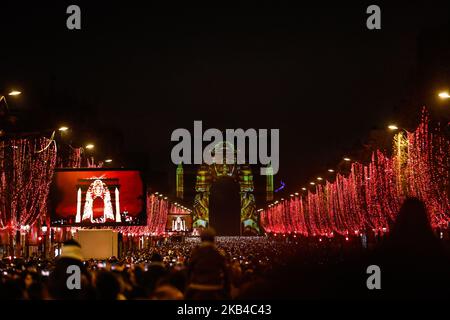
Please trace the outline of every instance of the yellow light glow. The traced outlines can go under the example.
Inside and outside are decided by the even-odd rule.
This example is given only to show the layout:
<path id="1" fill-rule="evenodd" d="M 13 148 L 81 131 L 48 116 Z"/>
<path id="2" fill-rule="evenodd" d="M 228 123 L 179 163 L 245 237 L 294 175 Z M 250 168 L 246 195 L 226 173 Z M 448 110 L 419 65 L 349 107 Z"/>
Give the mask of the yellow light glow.
<path id="1" fill-rule="evenodd" d="M 86 147 L 86 149 L 90 149 L 88 150 L 94 149 L 94 145 L 92 144 L 87 144 Z"/>
<path id="2" fill-rule="evenodd" d="M 328 169 L 328 172 L 333 173 L 335 171 L 332 169 Z"/>
<path id="3" fill-rule="evenodd" d="M 106 158 L 105 163 L 110 163 L 114 160 L 110 159 L 107 159 Z"/>
<path id="4" fill-rule="evenodd" d="M 315 183 L 314 182 L 310 182 L 310 185 L 315 185 Z"/>
<path id="5" fill-rule="evenodd" d="M 69 128 L 65 126 L 61 126 L 58 130 L 62 132 L 67 131 Z"/>
<path id="6" fill-rule="evenodd" d="M 317 177 L 317 180 L 322 181 L 324 179 L 321 177 Z"/>
<path id="7" fill-rule="evenodd" d="M 302 190 L 305 191 L 308 189 L 304 187 L 303 186 Z"/>
<path id="8" fill-rule="evenodd" d="M 348 162 L 352 160 L 351 159 L 347 157 L 344 157 L 343 160 Z"/>
<path id="9" fill-rule="evenodd" d="M 437 95 L 442 99 L 446 99 L 450 98 L 450 94 L 446 91 L 445 92 L 441 92 Z"/>
<path id="10" fill-rule="evenodd" d="M 21 94 L 21 92 L 16 90 L 13 90 L 7 94 L 11 96 L 16 96 Z"/>
<path id="11" fill-rule="evenodd" d="M 392 124 L 388 126 L 388 129 L 391 130 L 398 130 L 398 127 L 395 125 Z"/>

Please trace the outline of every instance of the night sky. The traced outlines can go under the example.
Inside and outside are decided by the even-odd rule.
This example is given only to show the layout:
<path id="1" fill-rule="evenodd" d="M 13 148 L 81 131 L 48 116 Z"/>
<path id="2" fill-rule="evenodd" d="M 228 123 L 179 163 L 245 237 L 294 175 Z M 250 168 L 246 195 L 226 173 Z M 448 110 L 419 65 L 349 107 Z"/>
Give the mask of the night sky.
<path id="1" fill-rule="evenodd" d="M 175 128 L 186 128 L 193 132 L 193 120 L 202 120 L 205 128 L 280 128 L 280 172 L 275 179 L 276 187 L 284 180 L 288 192 L 297 191 L 312 178 L 339 164 L 343 155 L 349 155 L 357 159 L 371 138 L 389 140 L 389 133 L 383 129 L 392 121 L 406 127 L 414 125 L 420 107 L 426 103 L 434 112 L 442 107 L 435 97 L 437 91 L 450 87 L 450 4 L 443 2 L 400 2 L 395 6 L 373 1 L 351 5 L 321 3 L 296 7 L 269 6 L 180 8 L 174 3 L 164 8 L 130 1 L 114 4 L 104 1 L 47 3 L 41 0 L 35 5 L 17 1 L 10 3 L 0 3 L 0 30 L 2 37 L 0 56 L 0 93 L 17 86 L 24 93 L 16 99 L 7 98 L 18 119 L 11 131 L 43 130 L 65 124 L 73 128 L 70 139 L 74 145 L 92 141 L 98 146 L 96 153 L 99 158 L 109 156 L 122 165 L 144 166 L 149 171 L 149 183 L 167 192 L 173 192 L 175 167 L 170 161 L 170 135 Z M 65 10 L 68 4 L 79 4 L 82 11 L 82 31 L 67 31 Z M 380 5 L 382 12 L 382 30 L 371 31 L 366 28 L 366 7 L 374 3 Z M 185 169 L 191 182 L 194 178 L 195 167 Z M 262 191 L 261 178 L 256 177 L 258 192 Z"/>

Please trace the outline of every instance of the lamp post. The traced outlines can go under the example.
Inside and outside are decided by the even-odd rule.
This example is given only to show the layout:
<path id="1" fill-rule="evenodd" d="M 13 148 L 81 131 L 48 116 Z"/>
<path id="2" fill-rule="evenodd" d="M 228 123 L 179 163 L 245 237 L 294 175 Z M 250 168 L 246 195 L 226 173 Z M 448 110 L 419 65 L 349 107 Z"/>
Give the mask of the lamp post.
<path id="1" fill-rule="evenodd" d="M 9 107 L 7 101 L 6 96 L 1 93 L 0 94 L 0 107 L 3 100 L 5 107 L 6 105 L 6 109 L 3 111 L 1 112 L 5 115 L 8 115 L 9 111 Z M 21 94 L 21 92 L 16 90 L 12 90 L 6 95 L 11 96 L 16 96 Z M 2 127 L 2 129 L 0 129 L 0 136 L 4 134 L 5 134 L 5 132 Z"/>
<path id="2" fill-rule="evenodd" d="M 396 124 L 390 124 L 387 128 L 393 132 L 398 132 L 394 136 L 394 143 L 396 152 L 396 156 L 397 180 L 400 181 L 399 188 L 399 192 L 406 192 L 406 182 L 404 174 L 404 155 L 406 154 L 408 145 L 408 137 L 409 131 Z"/>
<path id="3" fill-rule="evenodd" d="M 8 96 L 17 96 L 21 94 L 21 92 L 16 90 L 13 90 L 8 93 Z M 5 95 L 4 95 L 0 93 L 0 102 L 3 101 L 4 101 L 7 108 L 8 109 L 9 107 L 7 103 L 7 101 Z"/>
<path id="4" fill-rule="evenodd" d="M 22 252 L 24 258 L 28 258 L 28 237 L 28 233 L 30 229 L 30 226 L 28 225 L 24 225 L 20 227 L 21 242 Z"/>
<path id="5" fill-rule="evenodd" d="M 85 149 L 88 154 L 89 152 L 89 156 L 87 158 L 87 163 L 88 167 L 94 167 L 95 165 L 95 161 L 93 153 L 95 146 L 94 144 L 90 143 L 89 143 L 85 145 Z"/>
<path id="6" fill-rule="evenodd" d="M 47 256 L 47 234 L 48 228 L 45 222 L 44 223 L 41 228 L 43 235 L 43 253 L 45 259 Z"/>

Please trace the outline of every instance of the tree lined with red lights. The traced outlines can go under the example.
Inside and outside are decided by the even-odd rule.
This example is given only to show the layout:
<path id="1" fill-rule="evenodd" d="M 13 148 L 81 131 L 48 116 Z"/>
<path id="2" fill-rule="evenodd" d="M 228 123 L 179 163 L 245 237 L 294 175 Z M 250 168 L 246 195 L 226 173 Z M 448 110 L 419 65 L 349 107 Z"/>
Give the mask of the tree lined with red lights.
<path id="1" fill-rule="evenodd" d="M 125 234 L 143 236 L 141 235 L 154 236 L 158 236 L 164 234 L 166 230 L 167 217 L 169 213 L 176 214 L 187 214 L 189 213 L 188 209 L 175 203 L 171 202 L 168 198 L 156 193 L 147 194 L 147 224 L 144 226 L 134 226 L 120 227 L 119 231 Z"/>
<path id="2" fill-rule="evenodd" d="M 31 226 L 41 214 L 46 214 L 49 189 L 56 162 L 56 145 L 54 141 L 43 137 L 39 138 L 17 139 L 11 139 L 0 142 L 0 170 L 1 174 L 0 185 L 0 230 L 20 231 L 21 226 Z"/>
<path id="3" fill-rule="evenodd" d="M 417 197 L 425 201 L 433 228 L 447 228 L 450 221 L 449 183 L 449 164 L 450 142 L 437 130 L 430 132 L 428 114 L 424 109 L 420 124 L 414 132 L 402 132 L 397 134 L 394 140 L 394 152 L 391 158 L 378 151 L 373 153 L 370 163 L 366 165 L 356 162 L 352 163 L 349 175 L 345 176 L 338 173 L 334 182 L 327 181 L 324 185 L 317 184 L 314 192 L 309 191 L 302 195 L 296 194 L 285 200 L 277 201 L 261 212 L 260 221 L 265 231 L 271 233 L 295 233 L 307 236 L 325 236 L 357 234 L 369 230 L 376 232 L 384 232 L 389 230 L 389 226 L 395 219 L 404 198 L 408 196 Z"/>

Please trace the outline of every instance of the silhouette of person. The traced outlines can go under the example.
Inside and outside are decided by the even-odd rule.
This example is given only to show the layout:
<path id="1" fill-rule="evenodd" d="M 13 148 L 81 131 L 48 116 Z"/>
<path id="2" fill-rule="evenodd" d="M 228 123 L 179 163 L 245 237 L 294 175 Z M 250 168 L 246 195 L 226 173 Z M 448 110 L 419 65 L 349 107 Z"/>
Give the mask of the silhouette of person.
<path id="1" fill-rule="evenodd" d="M 425 205 L 422 201 L 416 198 L 407 198 L 402 205 L 395 222 L 385 242 L 380 248 L 382 289 L 383 293 L 380 297 L 395 298 L 442 298 L 449 296 L 450 284 L 450 260 L 442 244 L 433 232 Z"/>
<path id="2" fill-rule="evenodd" d="M 215 246 L 215 231 L 211 228 L 205 228 L 200 235 L 201 240 L 201 244 L 192 251 L 188 266 L 188 280 L 189 284 L 186 294 L 186 299 L 223 299 L 228 297 L 229 293 L 229 279 L 228 268 L 224 254 Z"/>
<path id="3" fill-rule="evenodd" d="M 52 298 L 58 300 L 75 300 L 88 299 L 92 293 L 91 282 L 91 276 L 83 263 L 83 258 L 81 252 L 81 245 L 76 241 L 72 239 L 66 241 L 63 246 L 61 254 L 56 260 L 54 269 L 50 275 L 49 280 L 49 293 Z M 81 271 L 81 290 L 72 290 L 68 288 L 67 281 L 69 274 L 67 273 L 68 267 L 73 265 L 78 266 Z"/>

